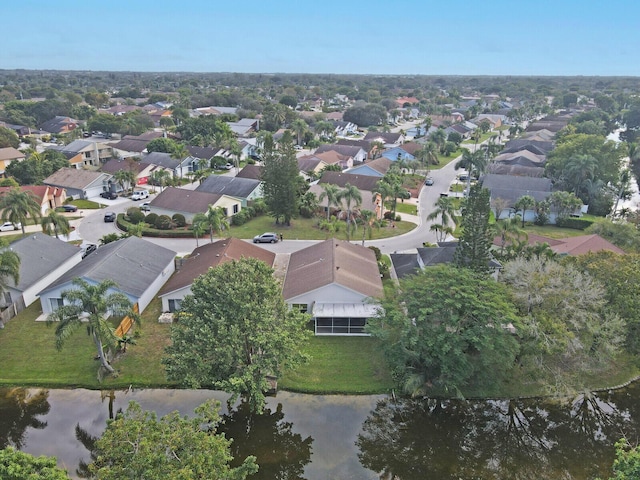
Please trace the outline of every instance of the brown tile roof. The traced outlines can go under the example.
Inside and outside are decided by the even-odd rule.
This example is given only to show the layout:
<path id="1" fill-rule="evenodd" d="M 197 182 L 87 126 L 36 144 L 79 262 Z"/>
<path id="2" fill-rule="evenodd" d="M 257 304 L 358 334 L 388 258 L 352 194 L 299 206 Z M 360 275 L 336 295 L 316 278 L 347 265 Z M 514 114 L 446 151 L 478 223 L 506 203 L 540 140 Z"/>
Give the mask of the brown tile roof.
<path id="1" fill-rule="evenodd" d="M 101 171 L 106 172 L 110 174 L 114 174 L 121 170 L 131 171 L 138 174 L 144 170 L 148 165 L 139 162 L 132 159 L 125 160 L 114 158 L 102 165 Z"/>
<path id="2" fill-rule="evenodd" d="M 247 165 L 235 176 L 241 178 L 245 178 L 257 180 L 261 180 L 262 167 L 258 165 Z"/>
<path id="3" fill-rule="evenodd" d="M 320 184 L 325 183 L 329 183 L 337 185 L 343 189 L 347 183 L 356 186 L 359 190 L 373 191 L 377 188 L 377 183 L 380 179 L 377 177 L 362 175 L 345 173 L 341 172 L 325 171 L 319 181 Z"/>
<path id="4" fill-rule="evenodd" d="M 196 248 L 185 261 L 180 269 L 176 271 L 159 292 L 159 296 L 190 286 L 196 278 L 208 271 L 208 269 L 233 260 L 239 260 L 243 258 L 255 258 L 264 262 L 269 266 L 273 266 L 275 259 L 275 253 L 269 251 L 245 241 L 235 238 L 226 238 L 213 243 L 209 243 Z"/>
<path id="5" fill-rule="evenodd" d="M 395 162 L 385 157 L 380 157 L 380 158 L 367 162 L 363 165 L 365 165 L 384 175 L 386 174 L 391 166 Z"/>
<path id="6" fill-rule="evenodd" d="M 324 163 L 323 160 L 313 155 L 305 155 L 297 158 L 298 166 L 299 170 L 303 172 L 308 172 L 315 171 L 319 164 Z"/>
<path id="7" fill-rule="evenodd" d="M 369 297 L 381 297 L 383 293 L 383 288 L 374 252 L 367 248 L 344 241 L 332 238 L 298 251 L 291 254 L 283 288 L 283 295 L 286 300 L 331 284 L 335 283 Z"/>
<path id="8" fill-rule="evenodd" d="M 367 150 L 360 146 L 349 145 L 339 144 L 326 144 L 318 147 L 314 153 L 317 156 L 322 153 L 334 151 L 341 155 L 349 157 L 354 157 L 360 153 L 360 149 L 365 151 Z"/>
<path id="9" fill-rule="evenodd" d="M 0 148 L 0 161 L 10 160 L 23 159 L 25 158 L 25 154 L 16 149 L 12 147 L 6 147 L 4 148 Z"/>
<path id="10" fill-rule="evenodd" d="M 401 145 L 400 146 L 401 149 L 412 155 L 416 155 L 415 154 L 418 150 L 422 149 L 422 145 L 418 143 L 414 142 L 408 142 Z"/>
<path id="11" fill-rule="evenodd" d="M 320 159 L 328 165 L 332 165 L 337 164 L 342 165 L 346 165 L 350 157 L 341 154 L 336 151 L 330 150 L 332 151 L 325 151 L 321 153 L 316 153 L 315 156 Z"/>
<path id="12" fill-rule="evenodd" d="M 214 205 L 223 196 L 220 194 L 216 194 L 179 188 L 171 187 L 167 187 L 150 202 L 150 206 L 165 209 L 177 212 L 194 213 L 203 213 L 207 211 L 209 205 Z"/>

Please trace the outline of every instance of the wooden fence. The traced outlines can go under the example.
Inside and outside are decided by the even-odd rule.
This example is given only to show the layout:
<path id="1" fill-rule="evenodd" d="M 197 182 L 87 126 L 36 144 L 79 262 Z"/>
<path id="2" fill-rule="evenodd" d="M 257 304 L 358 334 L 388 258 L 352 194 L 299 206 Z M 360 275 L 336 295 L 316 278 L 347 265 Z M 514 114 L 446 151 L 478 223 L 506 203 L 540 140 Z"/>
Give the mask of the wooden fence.
<path id="1" fill-rule="evenodd" d="M 133 325 L 134 321 L 129 315 L 124 317 L 115 331 L 115 335 L 120 338 L 124 337 L 129 331 Z M 137 303 L 133 306 L 133 310 L 136 314 L 139 313 L 139 308 Z"/>

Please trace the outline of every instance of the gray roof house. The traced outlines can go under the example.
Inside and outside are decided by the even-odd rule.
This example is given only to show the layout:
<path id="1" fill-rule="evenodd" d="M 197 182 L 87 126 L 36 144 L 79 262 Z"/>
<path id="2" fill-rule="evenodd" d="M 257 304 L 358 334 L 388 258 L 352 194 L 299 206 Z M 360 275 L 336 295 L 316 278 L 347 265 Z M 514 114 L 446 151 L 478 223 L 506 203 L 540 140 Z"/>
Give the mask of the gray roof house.
<path id="1" fill-rule="evenodd" d="M 262 197 L 262 190 L 261 181 L 252 179 L 234 177 L 219 175 L 212 175 L 207 178 L 195 189 L 196 191 L 219 194 L 242 199 L 242 206 L 245 207 L 247 201 L 254 200 Z"/>
<path id="2" fill-rule="evenodd" d="M 175 269 L 174 259 L 175 252 L 137 237 L 131 236 L 108 244 L 99 248 L 44 289 L 38 293 L 41 303 L 43 314 L 50 314 L 63 303 L 61 293 L 74 287 L 71 282 L 75 278 L 81 278 L 92 284 L 96 284 L 106 279 L 114 280 L 118 286 L 114 290 L 125 294 L 133 304 L 138 304 L 139 312 L 143 312 L 160 289 L 173 273 Z"/>
<path id="3" fill-rule="evenodd" d="M 66 189 L 68 198 L 75 198 L 86 199 L 98 196 L 102 192 L 108 189 L 109 183 L 113 176 L 107 173 L 87 170 L 64 167 L 55 172 L 44 180 L 42 184 Z"/>
<path id="4" fill-rule="evenodd" d="M 187 222 L 191 222 L 196 214 L 201 213 L 205 213 L 210 205 L 214 207 L 221 207 L 225 212 L 227 217 L 231 217 L 240 211 L 242 207 L 242 200 L 237 198 L 221 194 L 216 194 L 179 188 L 167 187 L 150 202 L 151 211 L 159 215 L 167 215 L 171 216 L 176 213 L 184 215 Z"/>
<path id="5" fill-rule="evenodd" d="M 144 164 L 153 165 L 171 172 L 175 177 L 182 178 L 187 176 L 193 169 L 193 164 L 198 162 L 199 159 L 190 155 L 183 159 L 177 159 L 172 157 L 171 154 L 162 152 L 153 152 L 147 154 L 141 158 L 140 163 Z"/>
<path id="6" fill-rule="evenodd" d="M 13 242 L 4 250 L 11 250 L 19 256 L 20 260 L 19 280 L 17 284 L 12 279 L 8 278 L 3 300 L 5 306 L 15 304 L 19 312 L 19 305 L 27 307 L 36 300 L 38 292 L 62 275 L 81 261 L 82 249 L 41 232 L 36 232 Z"/>
<path id="7" fill-rule="evenodd" d="M 482 177 L 482 186 L 490 191 L 491 199 L 502 198 L 508 202 L 507 207 L 513 207 L 519 198 L 525 195 L 530 195 L 537 201 L 541 201 L 547 198 L 551 193 L 552 184 L 550 179 L 546 178 L 538 178 L 530 176 L 503 175 L 490 173 Z M 526 212 L 525 221 L 534 221 L 535 212 L 532 210 Z M 508 208 L 499 214 L 499 218 L 504 218 L 510 214 Z"/>

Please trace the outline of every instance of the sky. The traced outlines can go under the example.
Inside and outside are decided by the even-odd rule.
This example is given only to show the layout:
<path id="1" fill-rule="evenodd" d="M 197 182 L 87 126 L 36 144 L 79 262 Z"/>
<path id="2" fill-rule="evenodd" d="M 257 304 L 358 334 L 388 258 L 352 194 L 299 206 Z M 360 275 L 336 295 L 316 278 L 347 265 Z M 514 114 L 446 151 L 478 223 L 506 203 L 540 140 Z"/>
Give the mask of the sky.
<path id="1" fill-rule="evenodd" d="M 640 76 L 640 2 L 636 0 L 611 0 L 607 2 L 591 0 L 460 0 L 456 2 L 425 0 L 317 0 L 248 0 L 236 1 L 214 0 L 23 0 L 17 1 L 1 0 L 2 32 L 0 46 L 0 69 L 37 69 L 110 71 L 296 73 L 409 74 L 442 75 L 559 75 Z"/>

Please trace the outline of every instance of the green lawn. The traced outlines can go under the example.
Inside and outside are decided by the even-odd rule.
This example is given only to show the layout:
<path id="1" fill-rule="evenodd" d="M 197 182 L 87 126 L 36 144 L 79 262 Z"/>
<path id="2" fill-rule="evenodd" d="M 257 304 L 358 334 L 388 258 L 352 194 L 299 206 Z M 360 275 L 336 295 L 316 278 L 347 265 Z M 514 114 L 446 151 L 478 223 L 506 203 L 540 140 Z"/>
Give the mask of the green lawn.
<path id="1" fill-rule="evenodd" d="M 394 386 L 377 341 L 369 337 L 313 337 L 309 343 L 305 351 L 311 358 L 309 362 L 299 368 L 294 372 L 287 372 L 279 381 L 279 388 L 300 392 L 322 394 L 336 393 L 351 394 L 373 394 L 389 392 Z"/>
<path id="2" fill-rule="evenodd" d="M 427 167 L 431 170 L 438 170 L 445 166 L 462 154 L 462 150 L 459 148 L 450 155 L 446 156 L 442 154 L 438 154 L 438 165 L 430 165 Z"/>
<path id="3" fill-rule="evenodd" d="M 548 225 L 540 226 L 528 223 L 525 223 L 525 227 L 524 230 L 529 234 L 533 234 L 557 239 L 585 235 L 585 231 L 576 229 L 558 227 L 554 225 Z"/>
<path id="4" fill-rule="evenodd" d="M 415 204 L 403 203 L 398 201 L 396 205 L 396 213 L 404 213 L 412 215 L 417 215 L 417 207 Z M 385 210 L 391 210 L 392 206 L 391 202 L 385 202 Z"/>
<path id="5" fill-rule="evenodd" d="M 498 137 L 498 133 L 491 131 L 489 131 L 489 132 L 482 134 L 480 138 L 477 143 L 479 144 L 487 140 L 491 137 L 494 136 Z M 472 139 L 470 139 L 462 142 L 463 145 L 472 145 L 476 143 L 476 141 Z"/>
<path id="6" fill-rule="evenodd" d="M 106 206 L 104 205 L 93 201 L 87 200 L 78 199 L 67 203 L 77 206 L 80 209 L 98 209 L 103 208 Z"/>

